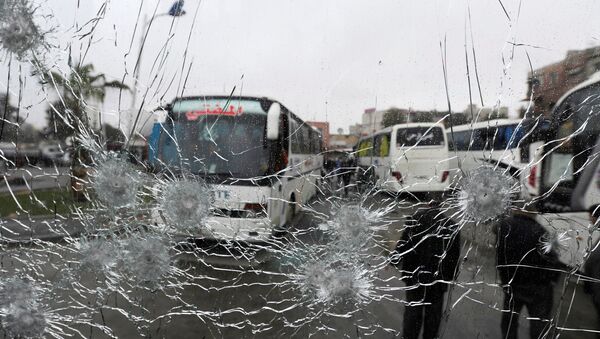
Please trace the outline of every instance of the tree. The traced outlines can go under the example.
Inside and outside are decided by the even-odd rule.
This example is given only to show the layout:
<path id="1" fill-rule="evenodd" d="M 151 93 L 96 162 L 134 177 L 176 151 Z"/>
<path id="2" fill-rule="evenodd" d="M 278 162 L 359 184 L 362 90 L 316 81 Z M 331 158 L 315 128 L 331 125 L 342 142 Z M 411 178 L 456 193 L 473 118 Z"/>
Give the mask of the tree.
<path id="1" fill-rule="evenodd" d="M 22 117 L 18 117 L 18 108 L 12 105 L 10 101 L 10 96 L 3 92 L 0 96 L 0 141 L 17 142 L 38 142 L 40 137 L 38 130 L 34 128 L 31 124 L 25 123 L 25 121 Z"/>
<path id="2" fill-rule="evenodd" d="M 104 124 L 105 135 L 107 143 L 112 144 L 124 144 L 126 138 L 122 131 L 120 129 L 116 128 L 109 124 Z"/>
<path id="3" fill-rule="evenodd" d="M 407 112 L 408 111 L 393 107 L 387 110 L 383 115 L 382 124 L 384 128 L 398 124 L 406 123 L 407 121 Z"/>
<path id="4" fill-rule="evenodd" d="M 39 143 L 41 139 L 41 132 L 37 129 L 31 124 L 27 123 L 22 123 L 19 127 L 19 135 L 18 139 L 20 142 L 31 143 Z"/>
<path id="5" fill-rule="evenodd" d="M 87 100 L 94 99 L 102 102 L 105 98 L 107 88 L 129 89 L 126 85 L 118 81 L 106 81 L 106 76 L 102 73 L 94 74 L 94 66 L 90 64 L 82 65 L 78 63 L 66 78 L 61 74 L 43 69 L 41 71 L 43 84 L 55 84 L 55 89 L 59 96 L 58 100 L 52 102 L 47 112 L 48 129 L 59 140 L 64 140 L 69 136 L 81 134 L 88 131 L 89 125 L 88 108 Z M 77 138 L 73 138 L 73 153 L 71 170 L 72 174 L 71 189 L 76 200 L 84 200 L 85 196 L 79 187 L 78 183 L 85 182 L 87 177 L 86 163 L 89 163 L 91 158 L 87 150 L 80 147 Z"/>
<path id="6" fill-rule="evenodd" d="M 17 108 L 13 106 L 10 102 L 10 97 L 5 93 L 0 94 L 0 141 L 14 141 L 16 134 L 16 126 L 15 124 Z"/>
<path id="7" fill-rule="evenodd" d="M 433 122 L 434 120 L 434 116 L 432 112 L 428 111 L 416 111 L 410 113 L 410 122 Z"/>
<path id="8" fill-rule="evenodd" d="M 451 126 L 456 126 L 466 124 L 469 122 L 470 115 L 469 114 L 469 119 L 465 113 L 457 112 L 453 112 L 452 114 L 444 119 L 444 124 L 447 129 Z"/>
<path id="9" fill-rule="evenodd" d="M 89 127 L 89 118 L 87 112 L 87 100 L 94 99 L 101 102 L 105 99 L 107 88 L 125 89 L 129 89 L 128 86 L 119 81 L 106 81 L 106 77 L 103 73 L 93 74 L 95 67 L 91 64 L 82 65 L 78 64 L 71 71 L 71 73 L 66 77 L 54 71 L 44 73 L 43 79 L 45 84 L 56 84 L 56 90 L 60 97 L 59 99 L 53 102 L 47 110 L 47 115 L 48 127 L 53 133 L 57 139 L 62 140 L 71 135 L 84 129 Z"/>
<path id="10" fill-rule="evenodd" d="M 13 106 L 10 102 L 10 97 L 5 93 L 0 93 L 0 118 L 7 121 L 13 121 L 13 123 L 16 119 L 17 108 Z"/>
<path id="11" fill-rule="evenodd" d="M 507 119 L 508 117 L 508 107 L 502 106 L 497 108 L 493 108 L 491 112 L 487 115 L 487 119 L 485 120 L 503 119 Z"/>

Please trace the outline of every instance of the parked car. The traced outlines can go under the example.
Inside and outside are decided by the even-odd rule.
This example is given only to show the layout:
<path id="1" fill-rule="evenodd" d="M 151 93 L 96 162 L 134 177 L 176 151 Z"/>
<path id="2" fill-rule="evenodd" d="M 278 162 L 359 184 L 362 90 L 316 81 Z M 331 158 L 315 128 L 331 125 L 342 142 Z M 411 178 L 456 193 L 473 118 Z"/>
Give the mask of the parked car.
<path id="1" fill-rule="evenodd" d="M 62 156 L 60 159 L 60 161 L 61 165 L 66 166 L 70 166 L 72 162 L 72 155 L 70 151 L 66 151 Z"/>
<path id="2" fill-rule="evenodd" d="M 45 165 L 50 166 L 57 163 L 61 163 L 61 159 L 65 154 L 64 150 L 58 145 L 47 145 L 41 147 L 40 152 L 41 150 L 41 160 Z"/>

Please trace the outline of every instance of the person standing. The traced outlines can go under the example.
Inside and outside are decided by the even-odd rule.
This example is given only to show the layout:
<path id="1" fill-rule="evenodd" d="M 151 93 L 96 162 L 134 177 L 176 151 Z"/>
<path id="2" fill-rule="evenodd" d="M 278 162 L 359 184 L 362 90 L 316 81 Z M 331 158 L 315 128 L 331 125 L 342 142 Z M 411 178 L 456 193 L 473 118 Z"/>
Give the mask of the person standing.
<path id="1" fill-rule="evenodd" d="M 532 214 L 524 211 L 514 210 L 509 216 L 500 221 L 498 228 L 497 267 L 504 293 L 504 299 L 501 322 L 502 338 L 509 339 L 516 339 L 521 308 L 526 307 L 530 318 L 530 338 L 540 338 L 551 329 L 550 317 L 553 305 L 554 285 L 560 275 L 560 270 L 567 268 L 558 261 L 558 256 L 551 244 L 543 244 L 543 239 L 548 236 L 546 230 L 534 220 Z"/>
<path id="2" fill-rule="evenodd" d="M 401 275 L 406 284 L 406 298 L 408 303 L 405 307 L 403 326 L 403 339 L 417 339 L 423 327 L 423 339 L 431 339 L 437 337 L 442 318 L 445 294 L 449 283 L 455 280 L 460 253 L 460 233 L 456 224 L 449 218 L 445 216 L 438 200 L 433 195 L 428 195 L 429 202 L 415 213 L 406 223 L 406 227 L 390 259 L 391 263 L 401 269 Z"/>
<path id="3" fill-rule="evenodd" d="M 347 196 L 348 194 L 353 174 L 356 170 L 352 160 L 351 155 L 348 155 L 344 160 L 342 172 L 341 173 L 344 190 L 345 195 Z"/>

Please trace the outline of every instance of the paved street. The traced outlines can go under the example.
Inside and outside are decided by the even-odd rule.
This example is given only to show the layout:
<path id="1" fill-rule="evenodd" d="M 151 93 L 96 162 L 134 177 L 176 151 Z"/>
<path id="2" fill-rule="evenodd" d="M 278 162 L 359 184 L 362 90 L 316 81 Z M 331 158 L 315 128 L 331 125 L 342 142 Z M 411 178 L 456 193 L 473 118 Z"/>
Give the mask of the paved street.
<path id="1" fill-rule="evenodd" d="M 0 193 L 8 193 L 11 189 L 13 192 L 24 191 L 53 189 L 66 187 L 70 181 L 70 173 L 68 167 L 43 167 L 39 168 L 31 167 L 22 167 L 5 170 L 0 175 Z"/>
<path id="2" fill-rule="evenodd" d="M 217 337 L 238 338 L 261 337 L 304 337 L 329 338 L 360 337 L 368 332 L 379 338 L 392 338 L 399 335 L 401 329 L 403 306 L 398 300 L 405 300 L 397 269 L 391 267 L 377 270 L 374 289 L 378 295 L 367 305 L 350 317 L 338 317 L 334 313 L 314 314 L 305 304 L 298 304 L 305 296 L 297 289 L 292 288 L 290 265 L 284 265 L 281 259 L 266 251 L 259 253 L 260 263 L 249 264 L 237 261 L 222 251 L 211 251 L 211 255 L 179 255 L 174 263 L 176 267 L 187 272 L 177 282 L 179 288 L 166 288 L 162 291 L 145 290 L 140 288 L 103 293 L 103 299 L 91 314 L 94 322 L 109 327 L 113 334 L 122 338 L 151 337 L 203 338 Z M 464 230 L 462 252 L 463 260 L 458 281 L 451 289 L 441 333 L 446 338 L 500 338 L 500 326 L 502 291 L 496 285 L 495 251 L 473 237 L 473 230 Z M 555 288 L 556 317 L 564 338 L 594 338 L 593 334 L 584 332 L 595 328 L 597 316 L 588 297 L 573 279 L 563 293 L 561 285 Z M 64 262 L 78 259 L 69 246 L 71 239 L 48 246 L 46 254 L 39 252 L 39 247 L 26 245 L 7 248 L 1 262 L 7 274 L 20 269 L 26 260 L 47 260 L 47 264 L 39 267 L 48 282 L 57 286 L 64 282 Z M 394 222 L 377 234 L 370 252 L 371 267 L 378 267 L 385 259 L 387 252 L 400 237 L 404 217 L 414 211 L 413 202 L 407 201 L 402 203 L 387 217 Z M 317 244 L 325 239 L 314 216 L 320 213 L 329 213 L 330 205 L 322 197 L 311 204 L 312 212 L 304 212 L 297 218 L 293 233 L 297 237 L 288 246 Z M 72 298 L 90 306 L 91 301 L 74 294 L 72 290 L 59 290 L 52 300 L 62 300 L 48 306 L 52 310 L 64 307 L 65 300 Z M 92 291 L 101 281 L 95 275 L 83 272 L 77 283 Z M 379 208 L 393 201 L 391 197 L 380 194 L 365 203 L 372 208 Z M 92 329 L 83 323 L 73 327 L 90 337 L 99 338 L 104 337 L 98 328 Z M 522 314 L 519 333 L 522 338 L 528 337 L 528 323 Z M 140 312 L 147 318 L 156 318 L 153 323 L 147 324 L 130 317 Z M 203 315 L 207 313 L 224 312 L 217 320 Z M 133 305 L 126 297 L 136 299 L 140 304 Z M 238 325 L 220 327 L 218 322 Z"/>
<path id="3" fill-rule="evenodd" d="M 66 237 L 79 235 L 83 230 L 83 225 L 75 218 L 60 216 L 36 216 L 28 218 L 10 218 L 0 219 L 0 242 L 9 243 L 17 243 L 30 242 L 35 240 L 52 241 L 59 241 Z"/>

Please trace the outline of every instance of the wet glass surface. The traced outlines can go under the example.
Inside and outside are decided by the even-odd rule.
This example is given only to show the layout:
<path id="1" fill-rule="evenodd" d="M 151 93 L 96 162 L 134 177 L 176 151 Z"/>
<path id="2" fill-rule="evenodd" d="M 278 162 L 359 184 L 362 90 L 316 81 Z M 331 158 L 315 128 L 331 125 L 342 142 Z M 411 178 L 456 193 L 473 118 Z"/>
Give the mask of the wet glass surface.
<path id="1" fill-rule="evenodd" d="M 153 0 L 148 1 L 0 0 L 0 331 L 5 338 L 290 338 L 474 338 L 593 338 L 600 335 L 600 207 L 600 26 L 596 25 L 597 1 L 497 1 L 477 2 L 243 1 Z"/>

